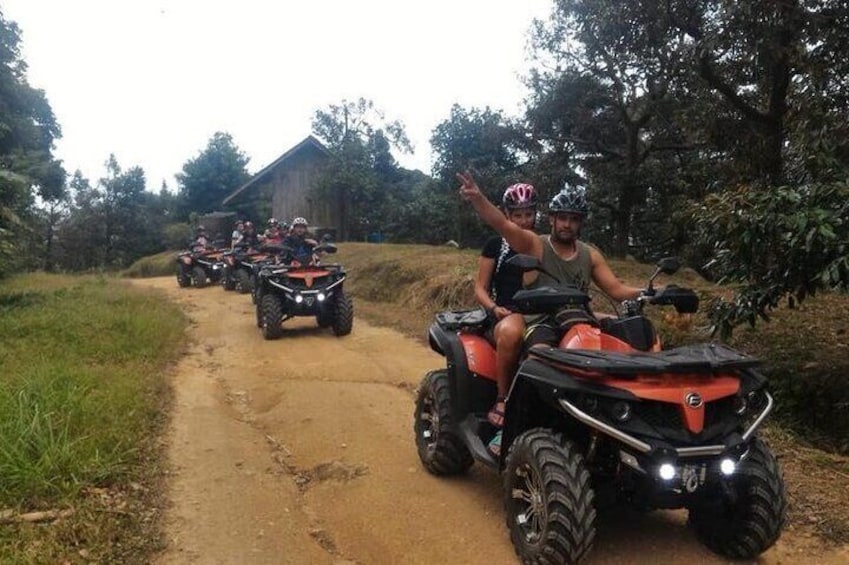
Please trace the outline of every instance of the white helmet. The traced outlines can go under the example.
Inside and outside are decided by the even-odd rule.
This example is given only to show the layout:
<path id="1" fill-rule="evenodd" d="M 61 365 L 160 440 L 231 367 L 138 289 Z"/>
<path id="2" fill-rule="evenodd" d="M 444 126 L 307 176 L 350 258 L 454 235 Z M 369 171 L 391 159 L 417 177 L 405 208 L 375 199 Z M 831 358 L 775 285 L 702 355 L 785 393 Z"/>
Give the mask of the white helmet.
<path id="1" fill-rule="evenodd" d="M 291 226 L 293 228 L 298 225 L 303 225 L 304 227 L 308 227 L 308 223 L 306 219 L 302 217 L 297 217 L 293 219 Z"/>

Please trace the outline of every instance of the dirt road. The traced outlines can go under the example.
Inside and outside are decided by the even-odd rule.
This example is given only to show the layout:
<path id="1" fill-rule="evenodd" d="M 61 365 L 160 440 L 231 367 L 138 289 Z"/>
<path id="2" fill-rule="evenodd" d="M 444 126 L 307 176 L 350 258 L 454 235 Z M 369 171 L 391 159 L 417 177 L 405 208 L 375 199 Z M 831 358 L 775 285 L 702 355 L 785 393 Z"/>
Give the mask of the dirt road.
<path id="1" fill-rule="evenodd" d="M 425 371 L 441 365 L 441 359 L 419 343 L 389 329 L 372 326 L 357 318 L 351 335 L 340 339 L 306 319 L 287 322 L 284 337 L 267 343 L 257 329 L 250 297 L 213 288 L 180 290 L 170 277 L 133 282 L 161 289 L 183 307 L 191 321 L 191 345 L 172 375 L 176 399 L 169 439 L 169 454 L 173 470 L 165 525 L 169 547 L 159 560 L 161 564 L 180 563 L 516 563 L 503 516 L 499 476 L 477 464 L 465 478 L 439 479 L 427 474 L 418 462 L 412 434 L 413 390 Z M 725 563 L 696 542 L 681 512 L 658 512 L 647 515 L 619 512 L 601 518 L 591 563 Z M 817 539 L 791 529 L 760 561 L 764 563 L 849 563 L 847 549 L 822 551 Z"/>

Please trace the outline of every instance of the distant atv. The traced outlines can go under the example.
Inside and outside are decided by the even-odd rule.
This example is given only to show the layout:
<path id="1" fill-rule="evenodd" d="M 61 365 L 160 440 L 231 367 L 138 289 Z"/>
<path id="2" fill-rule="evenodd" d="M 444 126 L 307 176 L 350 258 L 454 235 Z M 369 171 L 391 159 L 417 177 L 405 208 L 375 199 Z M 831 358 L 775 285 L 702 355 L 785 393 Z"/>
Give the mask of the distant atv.
<path id="1" fill-rule="evenodd" d="M 659 337 L 643 310 L 646 304 L 674 306 L 679 313 L 695 313 L 699 298 L 692 291 L 672 285 L 656 292 L 651 283 L 659 273 L 673 274 L 679 267 L 677 259 L 663 259 L 639 298 L 623 302 L 624 312 L 615 318 L 598 318 L 589 310 L 589 295 L 567 284 L 517 292 L 513 298 L 519 312 L 529 315 L 552 314 L 564 335 L 558 347 L 532 348 L 515 377 L 507 399 L 500 457 L 494 457 L 485 446 L 497 432 L 485 417 L 496 398 L 495 349 L 487 337 L 488 319 L 482 311 L 439 313 L 429 331 L 430 347 L 446 358 L 446 368 L 429 372 L 420 385 L 415 412 L 415 440 L 423 466 L 436 476 L 464 473 L 476 460 L 502 471 L 507 523 L 516 552 L 523 563 L 577 563 L 588 555 L 595 539 L 597 507 L 617 502 L 644 510 L 687 508 L 691 525 L 702 542 L 713 551 L 732 559 L 754 559 L 777 541 L 786 519 L 786 492 L 777 460 L 756 432 L 774 406 L 763 376 L 755 370 L 757 360 L 719 344 L 701 344 L 662 350 Z M 519 255 L 507 261 L 521 270 L 543 270 L 537 258 Z"/>
<path id="2" fill-rule="evenodd" d="M 242 246 L 237 246 L 231 251 L 226 251 L 223 255 L 223 269 L 221 279 L 221 284 L 224 290 L 235 290 L 241 293 L 253 293 L 256 276 L 260 267 L 269 264 L 275 264 L 280 262 L 278 253 L 279 249 L 262 247 L 258 249 Z"/>
<path id="3" fill-rule="evenodd" d="M 178 285 L 182 288 L 193 286 L 197 288 L 203 288 L 210 281 L 214 284 L 220 280 L 223 269 L 222 258 L 224 251 L 216 248 L 207 248 L 181 252 L 176 258 L 177 267 L 176 272 Z"/>
<path id="4" fill-rule="evenodd" d="M 311 259 L 300 262 L 296 260 L 287 261 L 284 265 L 264 265 L 259 270 L 255 289 L 257 326 L 261 328 L 265 339 L 274 339 L 282 336 L 282 322 L 296 316 L 314 316 L 320 328 L 331 327 L 336 336 L 343 336 L 351 333 L 353 322 L 353 304 L 342 288 L 347 274 L 340 264 L 321 264 L 318 258 L 322 253 L 336 253 L 336 246 L 324 242 L 315 248 Z M 282 252 L 291 259 L 291 250 L 284 247 Z"/>

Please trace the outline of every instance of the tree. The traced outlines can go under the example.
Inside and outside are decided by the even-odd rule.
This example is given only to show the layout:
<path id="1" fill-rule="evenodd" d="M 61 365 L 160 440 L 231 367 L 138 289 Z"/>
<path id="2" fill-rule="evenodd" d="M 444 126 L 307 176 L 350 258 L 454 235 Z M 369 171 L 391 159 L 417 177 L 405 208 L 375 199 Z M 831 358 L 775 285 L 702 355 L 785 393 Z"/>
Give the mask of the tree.
<path id="1" fill-rule="evenodd" d="M 186 162 L 182 168 L 182 172 L 176 175 L 180 186 L 179 193 L 182 200 L 181 219 L 187 219 L 191 212 L 202 214 L 212 212 L 220 208 L 224 199 L 231 192 L 246 182 L 251 177 L 246 169 L 249 159 L 237 148 L 230 133 L 216 132 L 209 140 L 205 149 L 196 157 Z"/>
<path id="2" fill-rule="evenodd" d="M 500 112 L 489 108 L 479 109 L 475 108 L 465 109 L 455 104 L 451 109 L 449 117 L 435 127 L 430 140 L 434 156 L 434 172 L 440 183 L 436 188 L 440 194 L 426 195 L 426 200 L 432 205 L 444 207 L 444 211 L 433 216 L 447 223 L 452 229 L 445 230 L 444 226 L 437 226 L 439 231 L 447 231 L 453 239 L 464 245 L 479 245 L 487 231 L 470 208 L 461 204 L 455 189 L 457 185 L 455 173 L 466 170 L 472 170 L 491 201 L 498 203 L 505 187 L 514 182 L 527 182 L 522 168 L 520 155 L 524 144 L 524 138 L 519 130 Z"/>
<path id="3" fill-rule="evenodd" d="M 34 219 L 32 207 L 37 194 L 46 200 L 61 198 L 65 174 L 60 162 L 52 156 L 53 142 L 62 134 L 43 91 L 31 87 L 26 80 L 27 65 L 20 55 L 20 30 L 15 22 L 7 21 L 0 10 L 0 277 L 11 268 L 20 267 L 20 242 L 33 237 Z"/>
<path id="4" fill-rule="evenodd" d="M 388 120 L 372 101 L 361 98 L 354 102 L 343 100 L 339 103 L 315 112 L 312 122 L 313 133 L 328 144 L 332 157 L 315 188 L 321 198 L 338 198 L 340 210 L 340 238 L 345 239 L 361 239 L 373 231 L 385 230 L 385 219 L 391 216 L 392 203 L 403 197 L 399 192 L 399 167 L 391 153 L 392 149 L 409 153 L 412 149 L 402 123 L 396 120 Z"/>
<path id="5" fill-rule="evenodd" d="M 541 170 L 561 174 L 565 180 L 582 181 L 575 169 L 580 170 L 588 182 L 595 211 L 592 227 L 609 242 L 612 254 L 623 257 L 640 237 L 632 228 L 636 212 L 646 205 L 649 195 L 661 203 L 674 185 L 675 160 L 666 154 L 692 150 L 695 144 L 676 123 L 674 117 L 681 106 L 683 89 L 676 60 L 683 33 L 674 29 L 658 13 L 658 6 L 650 2 L 561 0 L 555 3 L 550 20 L 536 22 L 532 37 L 536 63 L 527 80 L 531 91 L 526 116 Z"/>

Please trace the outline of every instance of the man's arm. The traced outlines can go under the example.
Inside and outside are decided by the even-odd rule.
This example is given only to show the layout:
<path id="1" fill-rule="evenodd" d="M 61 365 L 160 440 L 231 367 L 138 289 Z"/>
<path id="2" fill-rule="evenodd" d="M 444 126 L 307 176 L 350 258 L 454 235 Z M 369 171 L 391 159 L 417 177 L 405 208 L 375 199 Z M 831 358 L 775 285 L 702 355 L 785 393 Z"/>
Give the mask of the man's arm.
<path id="1" fill-rule="evenodd" d="M 593 282 L 605 293 L 616 301 L 620 301 L 637 298 L 643 290 L 631 287 L 624 284 L 616 277 L 610 268 L 603 255 L 594 247 L 590 246 L 592 273 Z"/>
<path id="2" fill-rule="evenodd" d="M 504 237 L 512 249 L 518 253 L 532 255 L 541 259 L 543 250 L 540 239 L 532 230 L 525 230 L 507 219 L 503 213 L 486 198 L 480 190 L 476 182 L 470 173 L 457 173 L 457 178 L 461 181 L 460 194 L 466 200 L 470 202 L 482 220 Z"/>

